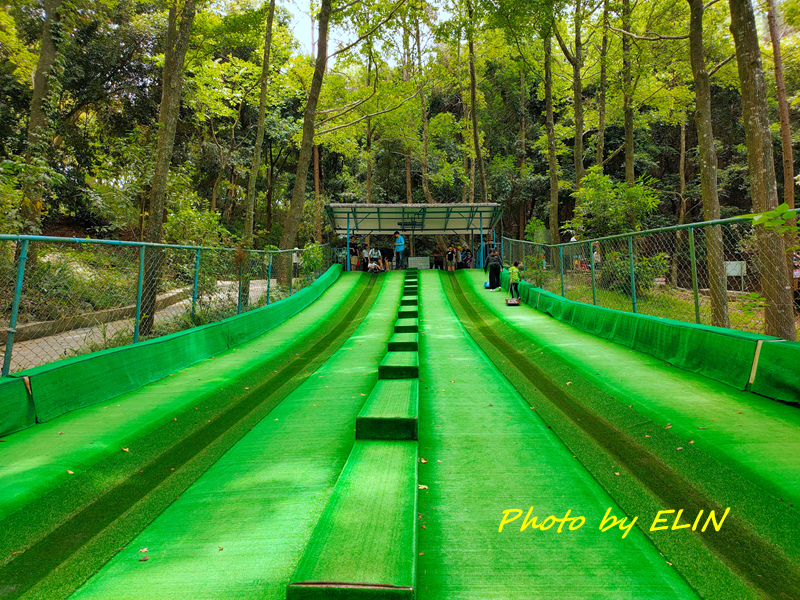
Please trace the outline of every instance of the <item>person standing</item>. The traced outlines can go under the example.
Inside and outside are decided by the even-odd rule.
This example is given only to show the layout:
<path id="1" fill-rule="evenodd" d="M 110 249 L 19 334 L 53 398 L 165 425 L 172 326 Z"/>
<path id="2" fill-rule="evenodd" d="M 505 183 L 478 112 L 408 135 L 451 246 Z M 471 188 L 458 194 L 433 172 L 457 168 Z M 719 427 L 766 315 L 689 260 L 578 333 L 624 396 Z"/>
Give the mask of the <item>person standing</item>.
<path id="1" fill-rule="evenodd" d="M 445 256 L 445 267 L 446 271 L 455 271 L 455 258 L 456 252 L 454 246 L 451 244 L 447 249 Z"/>
<path id="2" fill-rule="evenodd" d="M 433 268 L 441 270 L 443 269 L 443 253 L 440 247 L 437 245 L 433 252 Z"/>
<path id="3" fill-rule="evenodd" d="M 490 254 L 484 268 L 485 272 L 488 270 L 489 276 L 489 287 L 491 291 L 496 291 L 500 289 L 500 275 L 502 268 L 502 260 L 496 251 Z"/>
<path id="4" fill-rule="evenodd" d="M 509 285 L 511 297 L 513 298 L 520 299 L 519 288 L 520 279 L 519 262 L 515 261 L 512 267 L 509 268 L 510 280 L 510 285 Z"/>
<path id="5" fill-rule="evenodd" d="M 373 246 L 369 251 L 369 262 L 377 264 L 382 271 L 383 269 L 382 259 L 381 252 L 377 246 Z"/>
<path id="6" fill-rule="evenodd" d="M 404 262 L 403 257 L 405 249 L 405 242 L 403 237 L 398 230 L 394 232 L 395 240 L 395 249 L 397 270 L 404 268 Z"/>
<path id="7" fill-rule="evenodd" d="M 351 237 L 349 245 L 349 253 L 350 267 L 350 271 L 354 271 L 357 269 L 358 261 L 358 250 L 355 237 Z"/>

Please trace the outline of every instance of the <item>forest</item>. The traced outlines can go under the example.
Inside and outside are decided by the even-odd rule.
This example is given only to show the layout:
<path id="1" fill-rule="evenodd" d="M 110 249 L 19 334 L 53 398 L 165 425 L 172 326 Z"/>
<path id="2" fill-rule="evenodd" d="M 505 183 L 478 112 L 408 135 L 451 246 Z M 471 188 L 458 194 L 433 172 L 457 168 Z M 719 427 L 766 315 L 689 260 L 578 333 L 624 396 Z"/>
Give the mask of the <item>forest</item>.
<path id="1" fill-rule="evenodd" d="M 0 8 L 0 233 L 55 234 L 249 248 L 289 248 L 330 239 L 322 208 L 330 202 L 399 203 L 502 202 L 502 233 L 521 240 L 542 233 L 554 244 L 577 233 L 587 239 L 629 231 L 716 219 L 794 205 L 796 105 L 800 100 L 800 1 L 690 0 L 325 0 L 291 8 L 313 19 L 313 50 L 304 54 L 288 8 L 269 0 L 12 0 Z M 777 258 L 786 250 L 778 235 L 763 247 Z M 710 270 L 714 269 L 714 240 L 709 240 Z"/>

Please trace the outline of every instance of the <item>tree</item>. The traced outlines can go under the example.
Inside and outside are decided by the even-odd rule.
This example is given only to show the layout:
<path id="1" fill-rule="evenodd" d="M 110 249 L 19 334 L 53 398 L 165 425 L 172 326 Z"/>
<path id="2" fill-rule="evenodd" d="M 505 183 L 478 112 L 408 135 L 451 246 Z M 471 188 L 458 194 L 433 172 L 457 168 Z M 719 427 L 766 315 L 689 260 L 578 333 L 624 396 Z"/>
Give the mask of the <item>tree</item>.
<path id="1" fill-rule="evenodd" d="M 184 74 L 184 64 L 196 10 L 196 0 L 184 0 L 183 6 L 179 7 L 178 0 L 172 0 L 169 9 L 164 65 L 162 73 L 162 94 L 159 115 L 159 134 L 157 146 L 157 154 L 147 222 L 146 241 L 153 243 L 162 243 L 162 228 L 168 178 L 172 156 L 181 100 Z M 157 295 L 163 263 L 163 251 L 150 249 L 150 258 L 146 264 L 142 302 L 142 317 L 140 331 L 141 335 L 148 335 L 152 330 L 154 322 Z"/>
<path id="2" fill-rule="evenodd" d="M 751 193 L 755 212 L 764 212 L 778 207 L 778 198 L 763 69 L 754 12 L 750 0 L 729 0 L 731 15 L 730 28 L 734 38 L 741 89 L 744 125 L 747 143 Z M 766 299 L 765 318 L 765 333 L 794 341 L 796 336 L 792 299 L 791 274 L 786 260 L 784 239 L 781 235 L 757 224 L 762 291 Z"/>

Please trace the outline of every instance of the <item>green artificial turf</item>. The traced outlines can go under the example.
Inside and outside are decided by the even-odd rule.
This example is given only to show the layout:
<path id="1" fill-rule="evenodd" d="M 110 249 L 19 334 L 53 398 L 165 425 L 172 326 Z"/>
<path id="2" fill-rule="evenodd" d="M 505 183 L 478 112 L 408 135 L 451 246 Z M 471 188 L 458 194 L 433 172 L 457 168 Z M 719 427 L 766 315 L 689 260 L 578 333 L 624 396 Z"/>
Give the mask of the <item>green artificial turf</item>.
<path id="1" fill-rule="evenodd" d="M 234 378 L 257 365 L 280 356 L 309 330 L 331 316 L 354 290 L 360 276 L 345 274 L 330 290 L 301 314 L 291 318 L 264 336 L 142 388 L 115 398 L 106 404 L 92 406 L 72 412 L 57 419 L 5 437 L 0 458 L 0 521 L 35 498 L 79 475 L 104 456 L 117 453 L 131 440 L 136 439 L 183 411 L 188 404 L 202 402 L 203 397 L 229 385 Z"/>
<path id="2" fill-rule="evenodd" d="M 292 578 L 287 595 L 288 600 L 327 599 L 334 590 L 347 591 L 346 598 L 403 598 L 413 600 L 413 589 L 416 584 L 417 458 L 417 443 L 413 441 L 371 441 L 359 440 L 355 444 L 328 503 Z"/>
<path id="3" fill-rule="evenodd" d="M 400 333 L 398 334 L 394 334 L 390 340 L 388 346 L 389 351 L 418 351 L 418 333 Z"/>
<path id="4" fill-rule="evenodd" d="M 635 527 L 623 540 L 621 530 L 602 532 L 597 527 L 609 507 L 616 516 L 623 516 L 619 508 L 523 399 L 466 332 L 451 309 L 441 285 L 439 272 L 423 273 L 424 285 L 421 295 L 420 458 L 427 461 L 420 465 L 420 519 L 418 600 L 453 598 L 464 599 L 607 598 L 612 599 L 695 598 L 693 591 Z M 530 506 L 540 522 L 549 515 L 563 517 L 568 510 L 586 519 L 585 525 L 576 531 L 520 531 L 521 518 L 497 532 L 504 510 L 517 509 L 526 514 Z"/>
<path id="5" fill-rule="evenodd" d="M 356 439 L 377 439 L 416 440 L 418 429 L 419 379 L 390 379 L 378 381 L 367 400 L 356 421 Z"/>
<path id="6" fill-rule="evenodd" d="M 798 535 L 800 531 L 797 509 L 770 494 L 754 482 L 747 471 L 727 466 L 693 442 L 694 434 L 678 431 L 671 423 L 655 422 L 638 409 L 647 398 L 636 398 L 603 390 L 587 373 L 575 340 L 567 331 L 542 347 L 512 323 L 530 308 L 504 306 L 503 298 L 484 292 L 476 278 L 464 273 L 447 280 L 449 293 L 470 332 L 503 371 L 599 481 L 629 513 L 652 514 L 659 510 L 683 508 L 688 515 L 701 510 L 732 508 L 722 531 L 705 533 L 647 532 L 648 536 L 706 598 L 740 600 L 744 598 L 769 597 L 797 598 L 800 587 L 800 571 L 798 567 Z M 574 348 L 570 362 L 565 361 L 559 351 L 565 348 Z M 680 371 L 689 380 L 704 378 Z"/>
<path id="7" fill-rule="evenodd" d="M 377 379 L 377 367 L 384 354 L 393 326 L 402 278 L 390 273 L 378 279 L 384 282 L 371 311 L 342 347 L 216 463 L 174 503 L 73 596 L 77 598 L 106 599 L 176 598 L 197 599 L 251 598 L 283 600 L 290 577 L 337 480 L 353 444 L 355 419 Z"/>
<path id="8" fill-rule="evenodd" d="M 400 379 L 417 378 L 419 366 L 418 352 L 414 351 L 401 351 L 397 352 L 388 352 L 380 364 L 379 369 L 379 379 Z"/>
<path id="9" fill-rule="evenodd" d="M 27 597 L 62 598 L 68 595 L 149 523 L 226 451 L 329 357 L 350 334 L 370 308 L 377 291 L 366 276 L 360 276 L 355 295 L 350 297 L 328 324 L 308 332 L 276 358 L 243 372 L 215 394 L 207 394 L 199 404 L 130 443 L 127 452 L 118 452 L 100 461 L 58 488 L 3 521 L 7 534 L 0 539 L 5 566 L 0 569 L 0 589 L 7 590 L 4 597 L 15 598 L 33 586 Z"/>
<path id="10" fill-rule="evenodd" d="M 596 386 L 614 396 L 620 397 L 661 426 L 671 425 L 672 432 L 687 442 L 693 439 L 695 449 L 700 448 L 756 481 L 771 493 L 789 503 L 800 504 L 800 412 L 797 408 L 772 401 L 757 395 L 741 391 L 699 375 L 682 370 L 653 357 L 580 331 L 526 306 L 507 308 L 501 294 L 484 293 L 480 275 L 472 271 L 461 271 L 459 275 L 460 281 L 480 297 L 486 307 L 528 338 L 536 349 L 556 356 L 584 375 Z M 705 348 L 696 348 L 695 353 L 705 352 Z"/>

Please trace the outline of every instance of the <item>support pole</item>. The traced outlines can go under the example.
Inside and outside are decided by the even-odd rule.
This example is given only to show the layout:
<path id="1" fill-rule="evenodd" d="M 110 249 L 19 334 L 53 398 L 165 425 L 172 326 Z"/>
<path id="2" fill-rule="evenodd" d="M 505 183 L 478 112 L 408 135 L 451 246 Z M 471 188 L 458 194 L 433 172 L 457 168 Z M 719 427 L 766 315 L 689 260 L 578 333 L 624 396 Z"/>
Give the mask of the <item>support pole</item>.
<path id="1" fill-rule="evenodd" d="M 350 272 L 351 268 L 350 247 L 350 215 L 348 212 L 347 217 L 347 222 L 346 245 L 345 270 Z"/>
<path id="2" fill-rule="evenodd" d="M 597 306 L 596 287 L 596 279 L 595 262 L 593 256 L 592 245 L 590 241 L 589 246 L 589 257 L 591 268 L 592 295 L 594 305 Z"/>
<path id="3" fill-rule="evenodd" d="M 479 217 L 481 222 L 479 222 L 480 228 L 480 259 L 479 268 L 484 268 L 484 232 L 482 222 L 482 212 Z"/>
<path id="4" fill-rule="evenodd" d="M 191 318 L 193 324 L 195 320 L 196 304 L 198 296 L 199 273 L 200 267 L 200 259 L 201 251 L 199 248 L 196 250 L 195 263 L 195 268 L 193 288 L 192 299 L 192 307 Z"/>
<path id="5" fill-rule="evenodd" d="M 696 258 L 694 228 L 689 228 L 689 243 L 691 266 L 692 283 L 694 302 L 696 323 L 701 324 L 699 297 Z"/>
<path id="6" fill-rule="evenodd" d="M 141 319 L 142 296 L 143 292 L 143 284 L 145 260 L 145 245 L 140 246 L 139 261 L 139 271 L 138 280 L 137 299 L 135 320 L 134 337 L 133 344 L 138 343 Z"/>
<path id="7" fill-rule="evenodd" d="M 561 285 L 561 289 L 562 297 L 565 297 L 565 287 L 563 262 L 563 246 L 558 246 L 559 253 L 560 273 Z"/>
<path id="8" fill-rule="evenodd" d="M 630 266 L 631 283 L 632 303 L 632 307 L 633 313 L 637 313 L 636 281 L 635 274 L 635 270 L 633 246 L 633 240 L 632 236 L 628 236 L 628 243 Z"/>
<path id="9" fill-rule="evenodd" d="M 477 267 L 477 261 L 475 256 L 474 239 L 474 231 L 472 230 L 471 229 L 470 234 L 471 252 L 473 259 L 473 268 Z"/>
<path id="10" fill-rule="evenodd" d="M 18 313 L 21 296 L 24 274 L 25 265 L 27 258 L 29 240 L 25 239 L 22 241 L 16 280 L 12 309 L 6 343 L 6 347 L 2 369 L 2 376 L 8 376 L 10 371 L 14 337 L 18 317 Z"/>
<path id="11" fill-rule="evenodd" d="M 237 315 L 242 313 L 242 303 L 243 287 L 242 283 L 243 275 L 243 264 L 240 264 L 238 271 L 238 291 L 237 298 L 238 296 L 237 305 Z"/>
<path id="12" fill-rule="evenodd" d="M 270 253 L 269 256 L 268 270 L 267 291 L 267 305 L 271 304 L 270 303 L 271 282 L 272 262 L 272 253 Z"/>

